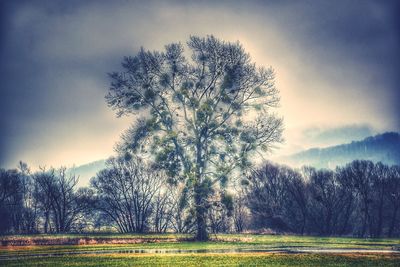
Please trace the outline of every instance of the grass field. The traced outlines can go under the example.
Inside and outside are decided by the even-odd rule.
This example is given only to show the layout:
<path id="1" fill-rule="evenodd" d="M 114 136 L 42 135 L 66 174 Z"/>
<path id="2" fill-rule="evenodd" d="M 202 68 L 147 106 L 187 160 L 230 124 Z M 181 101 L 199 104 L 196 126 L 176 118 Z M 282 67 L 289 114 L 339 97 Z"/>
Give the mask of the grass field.
<path id="1" fill-rule="evenodd" d="M 212 236 L 211 242 L 192 242 L 189 235 L 121 235 L 91 234 L 89 235 L 48 235 L 8 236 L 0 237 L 3 246 L 0 246 L 0 266 L 135 266 L 139 265 L 146 266 L 284 266 L 292 265 L 299 266 L 400 266 L 399 239 L 373 239 L 339 238 L 331 237 L 327 238 L 295 236 L 263 235 L 224 235 Z M 11 242 L 25 242 L 30 245 L 6 246 L 3 244 L 14 244 Z M 45 245 L 54 242 L 59 245 Z M 74 242 L 81 245 L 70 245 Z M 36 243 L 42 245 L 31 245 Z"/>

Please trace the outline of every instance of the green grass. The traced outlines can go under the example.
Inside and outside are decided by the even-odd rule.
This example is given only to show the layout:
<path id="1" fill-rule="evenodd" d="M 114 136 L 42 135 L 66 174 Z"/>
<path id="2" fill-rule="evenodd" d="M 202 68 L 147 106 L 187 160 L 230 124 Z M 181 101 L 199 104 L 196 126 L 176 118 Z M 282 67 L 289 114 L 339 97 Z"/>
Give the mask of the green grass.
<path id="1" fill-rule="evenodd" d="M 115 255 L 91 256 L 93 255 L 43 258 L 38 258 L 4 261 L 2 266 L 55 266 L 59 267 L 68 266 L 187 266 L 283 266 L 399 266 L 400 259 L 393 256 L 383 255 L 366 255 L 362 256 L 344 255 L 299 254 L 294 255 L 280 254 L 224 254 L 226 255 L 219 254 L 207 255 L 203 254 L 173 255 L 144 255 L 134 256 L 117 254 Z"/>
<path id="2" fill-rule="evenodd" d="M 310 254 L 290 254 L 268 253 L 215 253 L 211 254 L 201 253 L 186 253 L 185 250 L 220 249 L 236 249 L 240 248 L 253 249 L 280 249 L 298 247 L 317 248 L 333 248 L 337 249 L 344 248 L 379 249 L 385 250 L 400 246 L 400 239 L 368 239 L 350 238 L 265 235 L 249 235 L 245 234 L 235 235 L 227 234 L 211 236 L 213 240 L 209 242 L 192 242 L 188 241 L 170 242 L 177 238 L 187 239 L 191 236 L 168 234 L 163 235 L 111 234 L 90 234 L 88 235 L 44 235 L 12 236 L 0 237 L 0 239 L 19 238 L 107 238 L 114 239 L 123 238 L 156 239 L 149 243 L 127 244 L 64 245 L 48 246 L 0 247 L 0 256 L 25 256 L 22 258 L 0 259 L 0 266 L 118 266 L 146 265 L 157 266 L 164 265 L 177 266 L 225 265 L 232 266 L 263 266 L 267 265 L 280 266 L 296 265 L 303 266 L 400 266 L 400 254 L 368 254 L 364 253 L 335 255 L 318 253 Z M 135 249 L 182 249 L 183 254 L 144 254 L 120 253 L 122 251 Z M 70 252 L 83 252 L 90 253 L 83 255 L 55 256 L 51 257 L 42 256 L 38 257 L 39 254 Z M 99 251 L 105 251 L 105 254 L 93 254 Z"/>

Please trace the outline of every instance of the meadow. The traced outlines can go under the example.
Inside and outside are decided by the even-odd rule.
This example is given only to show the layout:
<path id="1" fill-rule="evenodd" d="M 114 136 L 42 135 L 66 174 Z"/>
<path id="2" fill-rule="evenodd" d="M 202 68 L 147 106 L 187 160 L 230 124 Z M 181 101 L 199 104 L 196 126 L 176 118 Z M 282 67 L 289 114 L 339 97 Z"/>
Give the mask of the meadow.
<path id="1" fill-rule="evenodd" d="M 193 242 L 190 235 L 162 234 L 69 234 L 67 235 L 42 235 L 2 236 L 0 250 L 0 266 L 7 266 L 171 266 L 286 266 L 290 265 L 301 266 L 400 266 L 400 239 L 370 239 L 348 238 L 275 235 L 227 234 L 212 235 L 209 242 Z"/>

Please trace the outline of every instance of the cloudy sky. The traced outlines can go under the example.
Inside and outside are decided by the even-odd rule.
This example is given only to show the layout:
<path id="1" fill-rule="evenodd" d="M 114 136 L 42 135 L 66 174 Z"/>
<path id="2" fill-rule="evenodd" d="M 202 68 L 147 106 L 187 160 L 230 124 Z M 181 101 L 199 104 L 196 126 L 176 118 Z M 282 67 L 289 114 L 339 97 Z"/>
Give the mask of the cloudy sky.
<path id="1" fill-rule="evenodd" d="M 271 66 L 276 70 L 276 83 L 281 93 L 281 106 L 277 111 L 285 120 L 285 142 L 275 156 L 314 146 L 322 146 L 386 131 L 400 131 L 398 76 L 400 50 L 399 21 L 396 11 L 400 9 L 399 1 L 317 1 L 205 1 L 7 1 L 1 1 L 0 64 L 0 166 L 11 168 L 21 159 L 33 166 L 79 165 L 110 156 L 121 132 L 128 127 L 133 118 L 118 118 L 106 105 L 104 99 L 109 83 L 107 73 L 119 69 L 122 56 L 135 54 L 141 46 L 149 50 L 160 49 L 167 43 L 179 41 L 184 43 L 190 35 L 204 36 L 211 34 L 228 41 L 240 41 L 258 65 Z"/>

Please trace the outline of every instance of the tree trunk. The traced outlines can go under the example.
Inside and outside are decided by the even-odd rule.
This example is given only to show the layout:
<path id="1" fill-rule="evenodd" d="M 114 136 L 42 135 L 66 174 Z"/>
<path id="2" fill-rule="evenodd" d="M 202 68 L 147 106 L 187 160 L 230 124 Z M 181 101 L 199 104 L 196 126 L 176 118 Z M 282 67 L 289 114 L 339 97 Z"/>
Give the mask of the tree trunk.
<path id="1" fill-rule="evenodd" d="M 364 198 L 364 210 L 363 223 L 362 228 L 361 237 L 365 237 L 367 230 L 367 226 L 369 219 L 369 210 L 368 212 L 369 207 L 367 202 L 367 198 L 366 196 L 362 197 Z"/>
<path id="2" fill-rule="evenodd" d="M 44 233 L 46 233 L 47 235 L 48 231 L 49 217 L 49 214 L 46 210 L 45 215 L 44 229 Z"/>
<path id="3" fill-rule="evenodd" d="M 380 199 L 378 214 L 378 222 L 376 228 L 374 232 L 375 237 L 380 237 L 382 233 L 383 219 L 383 205 L 384 199 L 383 201 L 384 193 L 385 192 L 381 192 Z"/>
<path id="4" fill-rule="evenodd" d="M 392 216 L 389 230 L 388 237 L 392 237 L 393 235 L 394 230 L 396 222 L 397 213 L 398 209 L 399 206 L 395 206 L 395 208 L 394 208 Z"/>
<path id="5" fill-rule="evenodd" d="M 345 234 L 347 227 L 348 229 L 348 224 L 352 210 L 351 208 L 352 206 L 352 199 L 350 199 L 348 204 L 346 208 L 346 214 L 345 212 L 344 222 L 341 229 L 339 233 L 341 235 Z"/>
<path id="6" fill-rule="evenodd" d="M 206 181 L 202 179 L 202 173 L 204 166 L 204 162 L 202 158 L 202 146 L 201 137 L 198 137 L 196 144 L 196 180 L 194 188 L 194 193 L 195 209 L 197 229 L 196 238 L 197 241 L 204 241 L 208 240 L 207 225 L 206 219 L 207 211 L 207 203 L 206 203 L 209 192 L 209 185 Z"/>
<path id="7" fill-rule="evenodd" d="M 206 196 L 203 191 L 201 187 L 202 186 L 196 186 L 194 195 L 195 203 L 196 219 L 197 227 L 196 240 L 199 241 L 207 241 L 208 239 L 207 227 L 206 222 L 206 215 L 207 209 L 205 205 L 205 200 Z"/>

